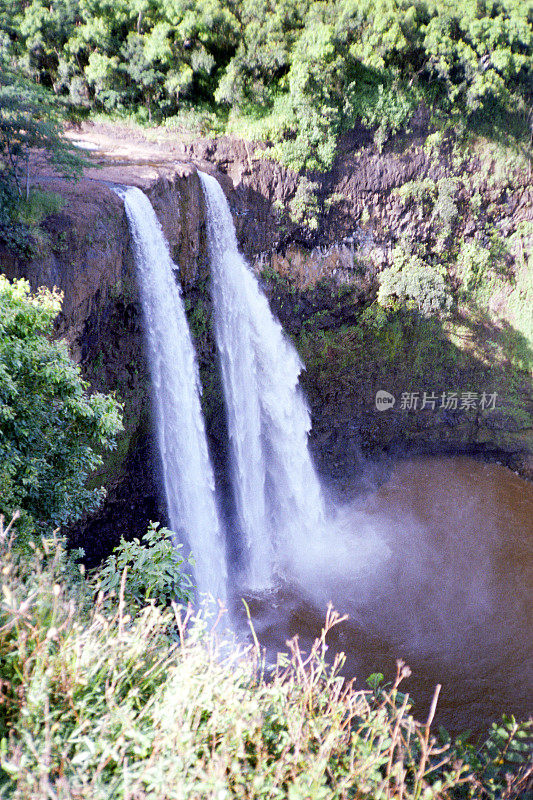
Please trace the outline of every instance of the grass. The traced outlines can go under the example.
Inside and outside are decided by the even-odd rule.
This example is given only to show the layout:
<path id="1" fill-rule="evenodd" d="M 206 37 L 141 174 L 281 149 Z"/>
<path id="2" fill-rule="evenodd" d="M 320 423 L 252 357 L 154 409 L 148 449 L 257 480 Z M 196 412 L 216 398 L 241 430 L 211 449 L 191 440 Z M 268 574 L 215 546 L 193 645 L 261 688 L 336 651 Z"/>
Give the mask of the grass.
<path id="1" fill-rule="evenodd" d="M 90 119 L 93 123 L 102 124 L 116 124 L 127 127 L 149 139 L 158 139 L 162 133 L 186 137 L 193 136 L 209 137 L 224 133 L 225 129 L 227 113 L 213 104 L 201 103 L 183 105 L 177 113 L 170 116 L 161 117 L 157 115 L 150 121 L 146 118 L 144 106 L 136 111 L 113 112 L 115 113 L 91 111 Z"/>
<path id="2" fill-rule="evenodd" d="M 452 743 L 444 733 L 436 738 L 431 727 L 438 689 L 427 721 L 419 723 L 411 716 L 409 697 L 400 691 L 401 680 L 410 671 L 399 661 L 395 683 L 384 687 L 378 674 L 369 681 L 370 689 L 357 689 L 338 675 L 342 655 L 326 664 L 327 632 L 342 619 L 330 609 L 321 636 L 307 655 L 293 639 L 272 670 L 266 668 L 257 642 L 247 647 L 226 639 L 222 610 L 159 606 L 153 601 L 135 613 L 126 603 L 127 569 L 122 574 L 118 594 L 106 594 L 96 578 L 90 581 L 78 573 L 55 537 L 34 546 L 32 555 L 21 555 L 16 549 L 14 522 L 5 528 L 0 522 L 2 569 L 2 600 L 0 606 L 0 797 L 39 800 L 180 799 L 279 798 L 310 800 L 341 798 L 417 800 L 433 798 L 526 798 L 533 787 L 533 765 L 528 757 L 533 727 L 510 718 L 495 727 L 480 748 L 462 742 Z"/>
<path id="3" fill-rule="evenodd" d="M 40 226 L 41 222 L 48 216 L 61 210 L 65 201 L 56 193 L 35 187 L 30 190 L 28 198 L 15 196 L 8 196 L 2 192 L 0 186 L 0 240 L 10 250 L 27 259 L 34 257 L 38 253 L 40 248 L 45 248 L 49 241 L 48 235 Z"/>
<path id="4" fill-rule="evenodd" d="M 48 216 L 52 214 L 57 213 L 63 208 L 64 200 L 59 194 L 38 188 L 31 188 L 28 199 L 22 197 L 18 202 L 16 208 L 16 216 L 18 221 L 29 226 L 37 226 Z"/>

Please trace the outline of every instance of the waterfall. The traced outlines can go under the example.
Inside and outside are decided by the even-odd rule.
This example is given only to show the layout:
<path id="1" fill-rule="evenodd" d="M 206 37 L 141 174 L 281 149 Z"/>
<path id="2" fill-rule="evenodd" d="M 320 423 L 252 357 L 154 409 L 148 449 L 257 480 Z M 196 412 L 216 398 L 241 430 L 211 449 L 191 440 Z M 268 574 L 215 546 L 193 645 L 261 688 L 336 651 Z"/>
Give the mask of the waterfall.
<path id="1" fill-rule="evenodd" d="M 146 329 L 147 346 L 153 391 L 153 401 L 158 444 L 161 460 L 170 526 L 179 541 L 186 542 L 194 555 L 196 584 L 200 592 L 210 592 L 214 597 L 225 599 L 226 572 L 225 549 L 217 511 L 213 470 L 210 462 L 199 396 L 201 391 L 197 361 L 186 318 L 180 291 L 174 276 L 175 270 L 163 232 L 150 202 L 140 189 L 132 187 L 121 187 L 114 190 L 123 198 L 134 244 L 134 252 Z"/>
<path id="2" fill-rule="evenodd" d="M 231 444 L 234 494 L 242 533 L 248 554 L 249 582 L 257 588 L 268 585 L 276 569 L 285 560 L 304 552 L 311 538 L 319 536 L 323 530 L 324 512 L 321 488 L 308 451 L 308 435 L 311 425 L 309 411 L 298 385 L 302 364 L 295 350 L 286 338 L 280 324 L 273 316 L 255 277 L 239 252 L 231 213 L 222 189 L 214 178 L 200 172 L 206 202 L 208 243 L 211 266 L 215 329 L 223 382 L 229 435 Z"/>

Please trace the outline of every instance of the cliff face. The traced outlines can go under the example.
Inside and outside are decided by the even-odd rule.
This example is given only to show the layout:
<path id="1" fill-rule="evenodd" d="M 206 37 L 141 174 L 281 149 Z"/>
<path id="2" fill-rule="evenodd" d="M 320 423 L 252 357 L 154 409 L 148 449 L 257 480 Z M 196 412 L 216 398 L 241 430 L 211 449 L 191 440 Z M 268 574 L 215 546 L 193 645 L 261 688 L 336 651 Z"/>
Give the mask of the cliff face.
<path id="1" fill-rule="evenodd" d="M 222 137 L 177 148 L 182 158 L 211 162 L 231 178 L 235 188 L 229 195 L 242 247 L 261 276 L 274 310 L 299 349 L 307 369 L 302 379 L 313 413 L 312 447 L 324 474 L 347 484 L 360 467 L 361 453 L 403 453 L 408 451 L 467 452 L 498 458 L 527 476 L 533 477 L 533 195 L 530 164 L 486 141 L 474 142 L 470 151 L 458 150 L 452 141 L 432 142 L 422 109 L 409 135 L 394 141 L 378 154 L 368 130 L 355 130 L 343 140 L 334 170 L 305 184 L 293 172 L 264 158 L 264 148 Z M 455 299 L 452 315 L 430 319 L 410 308 L 396 308 L 382 314 L 375 302 L 382 272 L 394 264 L 395 247 L 406 244 L 429 265 L 446 271 Z M 461 271 L 470 252 L 481 253 L 485 264 L 471 281 Z M 376 410 L 375 396 L 380 389 L 392 393 L 397 403 L 386 413 Z"/>
<path id="2" fill-rule="evenodd" d="M 368 456 L 413 450 L 476 452 L 502 459 L 526 475 L 533 475 L 532 321 L 526 315 L 533 298 L 527 253 L 533 195 L 527 175 L 518 169 L 494 179 L 500 163 L 485 151 L 473 154 L 459 167 L 456 156 L 441 145 L 437 158 L 429 149 L 422 119 L 409 138 L 377 154 L 367 131 L 356 131 L 344 141 L 333 172 L 306 185 L 294 173 L 261 157 L 261 148 L 226 138 L 188 143 L 145 144 L 142 163 L 106 164 L 103 170 L 87 170 L 85 179 L 73 185 L 48 177 L 45 185 L 64 196 L 63 209 L 43 221 L 39 255 L 24 263 L 0 251 L 0 268 L 11 277 L 27 276 L 34 287 L 58 285 L 66 295 L 57 329 L 68 341 L 88 380 L 96 389 L 113 390 L 124 404 L 126 431 L 100 477 L 108 486 L 108 500 L 102 513 L 73 530 L 72 542 L 89 550 L 94 560 L 109 550 L 122 534 L 141 535 L 150 519 L 164 520 L 150 420 L 149 381 L 143 346 L 142 323 L 130 238 L 122 203 L 110 187 L 113 182 L 137 185 L 148 194 L 161 222 L 181 278 L 191 327 L 197 345 L 204 391 L 203 403 L 216 464 L 222 478 L 226 464 L 223 405 L 212 336 L 203 201 L 196 167 L 216 173 L 228 195 L 242 247 L 261 277 L 274 309 L 298 348 L 307 367 L 302 380 L 313 414 L 312 446 L 322 472 L 342 486 L 354 481 L 363 452 Z M 454 241 L 478 241 L 490 228 L 511 243 L 506 257 L 507 278 L 496 281 L 477 317 L 460 304 L 455 319 L 428 320 L 409 309 L 379 317 L 375 300 L 381 271 L 392 264 L 393 246 L 403 239 L 452 250 Z M 478 394 L 477 407 L 440 407 L 440 398 L 453 392 Z M 427 392 L 439 398 L 434 407 L 401 408 L 401 396 Z M 375 409 L 375 393 L 382 388 L 396 396 L 395 408 L 384 413 Z M 449 230 L 443 232 L 437 206 L 445 189 L 451 202 Z M 428 195 L 415 202 L 404 188 L 414 181 Z M 495 409 L 478 407 L 482 393 L 498 395 Z"/>
<path id="3" fill-rule="evenodd" d="M 107 457 L 102 473 L 94 477 L 108 486 L 108 499 L 101 513 L 77 526 L 71 537 L 74 545 L 84 547 L 94 560 L 110 550 L 122 533 L 126 535 L 142 535 L 149 519 L 164 519 L 164 508 L 159 491 L 158 466 L 151 426 L 149 377 L 144 351 L 142 320 L 129 228 L 122 201 L 111 189 L 113 182 L 137 185 L 148 194 L 161 222 L 174 260 L 182 266 L 182 278 L 187 282 L 198 280 L 201 271 L 206 271 L 206 257 L 201 235 L 203 218 L 198 176 L 189 165 L 176 165 L 171 170 L 142 167 L 111 167 L 95 179 L 86 178 L 75 184 L 44 176 L 41 186 L 63 197 L 63 209 L 42 221 L 37 239 L 36 253 L 32 261 L 23 261 L 4 251 L 0 251 L 0 269 L 11 278 L 27 277 L 34 289 L 42 285 L 59 287 L 64 295 L 62 311 L 56 323 L 57 335 L 67 339 L 73 356 L 94 389 L 114 392 L 124 407 L 125 430 L 118 442 L 117 450 Z"/>

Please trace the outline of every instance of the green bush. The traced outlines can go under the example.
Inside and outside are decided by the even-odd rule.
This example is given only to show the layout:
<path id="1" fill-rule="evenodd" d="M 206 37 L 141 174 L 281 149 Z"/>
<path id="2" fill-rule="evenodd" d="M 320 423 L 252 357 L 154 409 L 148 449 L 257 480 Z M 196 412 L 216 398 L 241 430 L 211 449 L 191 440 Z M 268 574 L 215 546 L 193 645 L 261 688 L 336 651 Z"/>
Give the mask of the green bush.
<path id="1" fill-rule="evenodd" d="M 316 230 L 318 227 L 318 201 L 316 193 L 318 186 L 316 182 L 310 181 L 304 177 L 301 177 L 298 182 L 296 192 L 289 205 L 290 217 L 292 221 L 298 224 L 304 225 L 310 230 Z"/>
<path id="2" fill-rule="evenodd" d="M 458 273 L 460 277 L 465 291 L 470 292 L 476 289 L 484 278 L 486 278 L 492 262 L 490 249 L 484 246 L 476 240 L 462 241 L 457 260 Z"/>
<path id="3" fill-rule="evenodd" d="M 16 220 L 16 215 L 18 203 L 15 195 L 8 185 L 4 184 L 0 178 L 0 244 L 10 251 L 18 254 L 24 258 L 28 258 L 33 253 L 31 234 L 28 226 Z"/>
<path id="4" fill-rule="evenodd" d="M 153 600 L 163 608 L 174 601 L 186 602 L 192 599 L 192 583 L 189 575 L 182 571 L 185 561 L 178 553 L 179 545 L 174 544 L 174 534 L 166 528 L 158 529 L 158 524 L 152 522 L 141 542 L 138 538 L 128 542 L 122 538 L 119 544 L 99 569 L 96 578 L 96 587 L 107 595 L 113 594 L 118 597 L 122 580 L 124 579 L 123 597 L 129 609 L 140 609 Z M 194 565 L 190 557 L 189 564 Z"/>
<path id="5" fill-rule="evenodd" d="M 443 311 L 449 310 L 451 303 L 451 297 L 447 288 L 445 278 L 441 271 L 432 266 L 416 255 L 409 255 L 400 246 L 393 250 L 393 266 L 385 269 L 379 274 L 379 281 L 378 302 L 385 307 L 397 304 L 404 304 L 408 307 L 416 310 L 427 316 Z"/>
<path id="6" fill-rule="evenodd" d="M 469 298 L 483 307 L 488 307 L 491 296 L 498 285 L 511 287 L 515 285 L 516 278 L 511 271 L 509 265 L 509 253 L 508 244 L 499 234 L 497 230 L 490 230 L 485 232 L 483 241 L 476 239 L 462 240 L 457 257 L 457 275 L 461 282 L 462 294 L 465 298 Z"/>
<path id="7" fill-rule="evenodd" d="M 28 282 L 21 280 L 11 283 L 0 274 L 0 512 L 9 517 L 18 508 L 22 514 L 19 530 L 30 532 L 34 525 L 45 527 L 62 525 L 97 507 L 105 494 L 102 488 L 88 489 L 85 484 L 88 477 L 102 462 L 102 452 L 114 448 L 116 435 L 122 429 L 119 404 L 110 396 L 98 393 L 88 394 L 88 385 L 82 380 L 79 367 L 71 361 L 65 342 L 51 340 L 53 324 L 61 305 L 61 294 L 41 288 L 37 294 L 31 294 Z"/>
<path id="8" fill-rule="evenodd" d="M 177 114 L 167 117 L 164 121 L 164 126 L 169 130 L 181 133 L 187 133 L 202 136 L 219 133 L 223 131 L 223 123 L 219 115 L 215 114 L 214 111 L 206 107 L 190 106 L 185 106 L 179 110 Z"/>
<path id="9" fill-rule="evenodd" d="M 399 197 L 402 202 L 407 205 L 414 203 L 420 205 L 424 213 L 432 212 L 432 219 L 438 232 L 438 248 L 442 250 L 444 242 L 451 234 L 453 224 L 458 215 L 458 211 L 455 199 L 458 189 L 458 182 L 456 178 L 442 178 L 436 181 L 430 178 L 425 178 L 421 180 L 407 182 L 393 191 L 395 195 Z"/>
<path id="10" fill-rule="evenodd" d="M 458 189 L 458 181 L 454 178 L 442 178 L 437 183 L 437 188 L 438 192 L 435 204 L 433 210 L 433 219 L 436 221 L 439 233 L 439 249 L 443 249 L 446 241 L 452 232 L 452 227 L 458 213 L 455 197 Z"/>
<path id="11" fill-rule="evenodd" d="M 393 80 L 371 84 L 369 88 L 362 92 L 358 88 L 354 93 L 352 100 L 353 105 L 352 118 L 360 117 L 363 123 L 376 128 L 374 139 L 380 153 L 384 144 L 392 135 L 406 126 L 414 112 L 421 99 L 420 95 L 407 87 L 401 85 L 398 80 Z"/>
<path id="12" fill-rule="evenodd" d="M 422 205 L 426 210 L 433 207 L 438 191 L 436 182 L 430 178 L 423 178 L 425 179 L 414 181 L 410 181 L 393 190 L 393 194 L 399 197 L 404 204 L 408 204 L 414 202 Z"/>
<path id="13" fill-rule="evenodd" d="M 26 258 L 34 253 L 36 226 L 46 213 L 50 213 L 58 209 L 60 198 L 52 193 L 30 187 L 35 167 L 31 156 L 39 149 L 58 172 L 69 178 L 78 177 L 84 161 L 80 153 L 62 134 L 62 113 L 59 105 L 50 94 L 21 75 L 21 70 L 16 68 L 10 40 L 2 31 L 2 5 L 0 1 L 0 242 L 8 249 Z"/>

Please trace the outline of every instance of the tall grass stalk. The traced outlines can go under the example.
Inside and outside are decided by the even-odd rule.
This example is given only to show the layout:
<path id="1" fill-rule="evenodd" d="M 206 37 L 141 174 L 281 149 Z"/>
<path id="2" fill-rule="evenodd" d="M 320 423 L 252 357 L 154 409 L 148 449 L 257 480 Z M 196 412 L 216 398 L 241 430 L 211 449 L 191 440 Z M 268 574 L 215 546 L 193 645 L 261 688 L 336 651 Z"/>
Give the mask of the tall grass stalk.
<path id="1" fill-rule="evenodd" d="M 137 611 L 126 603 L 128 570 L 123 571 L 118 597 L 104 591 L 73 568 L 57 536 L 34 544 L 31 556 L 19 554 L 13 540 L 14 522 L 6 527 L 0 520 L 0 545 L 2 596 L 0 606 L 0 797 L 21 800 L 180 800 L 246 798 L 305 800 L 361 798 L 407 800 L 438 798 L 525 798 L 533 783 L 530 753 L 532 726 L 505 720 L 481 748 L 436 739 L 431 729 L 435 703 L 426 723 L 420 725 L 411 714 L 409 697 L 399 689 L 409 669 L 399 661 L 396 679 L 389 687 L 373 682 L 373 690 L 361 690 L 338 674 L 344 658 L 339 653 L 330 666 L 326 660 L 328 631 L 343 619 L 330 608 L 321 635 L 307 655 L 293 638 L 273 669 L 267 669 L 257 644 L 228 643 L 221 609 L 148 605 Z"/>

